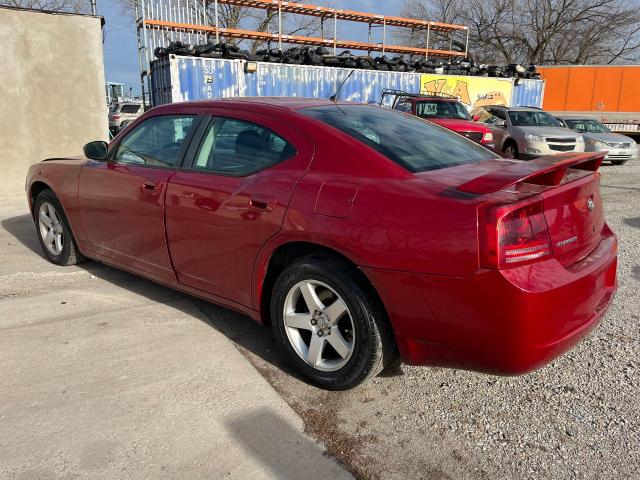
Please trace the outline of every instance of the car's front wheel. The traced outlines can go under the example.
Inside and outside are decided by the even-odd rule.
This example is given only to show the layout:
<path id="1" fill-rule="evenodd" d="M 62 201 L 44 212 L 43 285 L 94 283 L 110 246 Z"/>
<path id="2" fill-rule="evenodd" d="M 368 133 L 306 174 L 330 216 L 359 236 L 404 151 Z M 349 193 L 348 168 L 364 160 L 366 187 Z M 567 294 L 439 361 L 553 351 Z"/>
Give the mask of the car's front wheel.
<path id="1" fill-rule="evenodd" d="M 378 299 L 359 276 L 355 267 L 331 257 L 305 257 L 287 267 L 279 276 L 274 287 L 271 305 L 271 316 L 274 333 L 282 349 L 293 364 L 300 372 L 315 383 L 325 388 L 339 390 L 351 388 L 378 374 L 396 354 L 395 343 L 391 329 Z"/>
<path id="2" fill-rule="evenodd" d="M 504 146 L 503 151 L 505 157 L 507 158 L 514 159 L 518 159 L 518 149 L 516 144 L 512 142 L 509 142 Z"/>
<path id="3" fill-rule="evenodd" d="M 61 204 L 55 194 L 51 190 L 47 189 L 39 193 L 34 202 L 33 208 L 34 220 L 41 246 L 45 255 L 52 263 L 65 266 L 79 263 L 85 259 L 78 249 L 70 227 Z"/>

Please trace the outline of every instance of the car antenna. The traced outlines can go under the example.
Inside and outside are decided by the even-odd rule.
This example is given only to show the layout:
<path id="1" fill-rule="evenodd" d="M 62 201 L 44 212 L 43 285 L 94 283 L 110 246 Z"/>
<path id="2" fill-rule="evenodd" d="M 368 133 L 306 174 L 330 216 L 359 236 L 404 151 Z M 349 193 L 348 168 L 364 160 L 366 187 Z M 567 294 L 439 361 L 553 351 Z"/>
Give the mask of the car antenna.
<path id="1" fill-rule="evenodd" d="M 341 90 L 344 85 L 349 78 L 354 73 L 355 69 L 352 69 L 347 76 L 341 83 L 336 91 L 333 95 L 329 97 L 329 100 L 335 103 L 337 103 L 337 97 Z"/>

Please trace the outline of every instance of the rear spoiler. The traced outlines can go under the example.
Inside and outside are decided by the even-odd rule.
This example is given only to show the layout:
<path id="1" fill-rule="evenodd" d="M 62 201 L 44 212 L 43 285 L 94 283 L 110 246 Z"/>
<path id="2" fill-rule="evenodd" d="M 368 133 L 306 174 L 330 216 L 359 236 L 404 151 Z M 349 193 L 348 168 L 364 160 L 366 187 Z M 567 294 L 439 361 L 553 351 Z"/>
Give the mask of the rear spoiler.
<path id="1" fill-rule="evenodd" d="M 459 191 L 476 194 L 485 194 L 492 193 L 517 184 L 526 182 L 541 185 L 556 186 L 560 184 L 568 168 L 597 172 L 603 160 L 605 152 L 597 153 L 577 153 L 546 156 L 534 160 L 515 163 L 498 170 L 473 179 L 457 187 Z"/>

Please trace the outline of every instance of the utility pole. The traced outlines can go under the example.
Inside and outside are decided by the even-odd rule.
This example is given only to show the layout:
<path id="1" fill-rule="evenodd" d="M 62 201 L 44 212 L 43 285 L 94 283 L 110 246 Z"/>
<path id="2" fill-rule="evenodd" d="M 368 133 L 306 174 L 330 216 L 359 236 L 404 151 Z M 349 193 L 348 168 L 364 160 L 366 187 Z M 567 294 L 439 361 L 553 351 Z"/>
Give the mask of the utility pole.
<path id="1" fill-rule="evenodd" d="M 97 9 L 96 0 L 91 0 L 91 9 L 92 15 L 96 16 L 97 14 Z"/>

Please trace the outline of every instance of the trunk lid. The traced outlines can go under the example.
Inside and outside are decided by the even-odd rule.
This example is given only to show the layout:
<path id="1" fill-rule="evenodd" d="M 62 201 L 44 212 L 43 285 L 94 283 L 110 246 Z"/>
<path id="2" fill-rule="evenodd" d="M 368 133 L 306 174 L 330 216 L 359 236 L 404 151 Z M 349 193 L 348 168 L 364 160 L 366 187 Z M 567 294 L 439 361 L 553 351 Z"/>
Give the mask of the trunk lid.
<path id="1" fill-rule="evenodd" d="M 559 262 L 566 266 L 574 263 L 585 257 L 598 246 L 605 223 L 600 192 L 599 174 L 595 173 L 577 172 L 572 171 L 567 173 L 566 181 L 561 185 L 542 192 L 544 208 L 544 214 L 549 231 L 554 255 Z"/>

